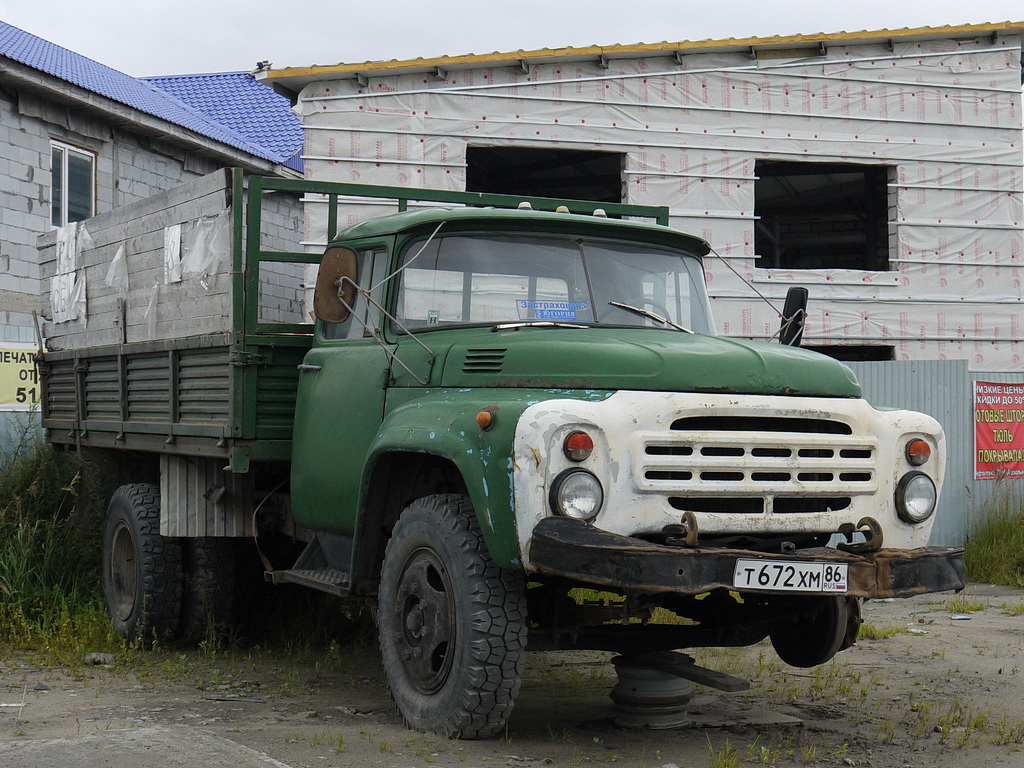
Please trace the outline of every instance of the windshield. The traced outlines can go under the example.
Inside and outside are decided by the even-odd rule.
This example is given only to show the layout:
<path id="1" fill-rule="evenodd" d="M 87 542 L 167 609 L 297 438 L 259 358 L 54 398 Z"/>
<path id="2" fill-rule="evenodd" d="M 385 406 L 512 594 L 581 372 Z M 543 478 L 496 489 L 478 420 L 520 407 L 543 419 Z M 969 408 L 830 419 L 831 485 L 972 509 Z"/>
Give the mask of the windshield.
<path id="1" fill-rule="evenodd" d="M 608 303 L 615 302 L 641 308 L 699 333 L 713 333 L 700 260 L 691 254 L 643 243 L 583 238 L 567 235 L 501 235 L 457 234 L 409 243 L 403 254 L 396 310 L 397 319 L 408 329 L 427 329 L 441 326 L 539 321 L 666 328 L 664 324 Z"/>

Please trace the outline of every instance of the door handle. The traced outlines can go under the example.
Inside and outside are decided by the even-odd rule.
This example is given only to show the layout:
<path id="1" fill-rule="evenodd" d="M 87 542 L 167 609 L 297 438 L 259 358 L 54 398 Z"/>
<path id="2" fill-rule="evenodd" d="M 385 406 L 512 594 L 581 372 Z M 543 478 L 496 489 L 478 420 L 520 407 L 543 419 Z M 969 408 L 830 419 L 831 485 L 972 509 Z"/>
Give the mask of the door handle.
<path id="1" fill-rule="evenodd" d="M 301 373 L 319 372 L 322 368 L 322 366 L 314 364 L 310 364 L 302 363 L 297 366 L 297 370 Z"/>

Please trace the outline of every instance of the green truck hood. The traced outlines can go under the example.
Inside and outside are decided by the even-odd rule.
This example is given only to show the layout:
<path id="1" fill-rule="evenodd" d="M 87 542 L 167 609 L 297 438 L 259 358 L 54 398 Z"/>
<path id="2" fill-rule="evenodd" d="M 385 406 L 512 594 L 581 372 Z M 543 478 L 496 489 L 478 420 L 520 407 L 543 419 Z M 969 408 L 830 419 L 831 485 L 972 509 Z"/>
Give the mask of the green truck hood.
<path id="1" fill-rule="evenodd" d="M 780 345 L 653 329 L 607 328 L 568 329 L 544 327 L 526 327 L 515 330 L 461 330 L 445 356 L 440 385 L 446 387 L 508 387 L 602 389 L 839 397 L 861 397 L 861 389 L 851 369 L 836 360 L 805 350 Z M 421 338 L 440 353 L 441 334 L 423 334 Z"/>

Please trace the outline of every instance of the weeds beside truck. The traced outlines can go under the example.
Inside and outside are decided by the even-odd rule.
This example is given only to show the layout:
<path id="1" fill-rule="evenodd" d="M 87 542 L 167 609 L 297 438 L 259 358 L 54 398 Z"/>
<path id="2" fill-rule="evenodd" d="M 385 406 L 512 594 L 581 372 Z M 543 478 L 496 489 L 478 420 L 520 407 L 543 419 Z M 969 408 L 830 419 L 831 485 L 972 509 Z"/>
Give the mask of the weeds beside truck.
<path id="1" fill-rule="evenodd" d="M 908 411 L 879 411 L 864 401 L 853 373 L 838 361 L 790 346 L 716 337 L 701 266 L 707 243 L 668 227 L 665 209 L 609 205 L 536 199 L 524 210 L 521 198 L 243 177 L 236 171 L 220 173 L 80 224 L 76 246 L 65 233 L 42 237 L 43 276 L 59 288 L 43 311 L 52 320 L 55 302 L 78 317 L 44 325 L 49 347 L 42 364 L 44 426 L 50 443 L 109 454 L 131 480 L 113 495 L 104 536 L 103 583 L 113 623 L 128 636 L 187 634 L 229 612 L 239 539 L 305 541 L 296 562 L 266 564 L 266 579 L 375 601 L 385 673 L 399 710 L 409 726 L 453 736 L 484 737 L 499 732 L 513 709 L 527 649 L 609 649 L 628 659 L 686 647 L 751 645 L 768 637 L 784 662 L 803 667 L 824 663 L 856 640 L 860 600 L 963 588 L 962 550 L 927 546 L 945 465 L 943 430 L 933 418 Z M 305 254 L 290 216 L 300 195 L 323 202 L 331 234 L 338 230 L 339 201 L 393 199 L 397 213 L 367 219 L 336 234 L 323 254 Z M 306 312 L 304 267 L 318 263 L 312 320 Z M 785 317 L 800 318 L 799 295 Z M 78 281 L 89 300 L 75 303 Z"/>

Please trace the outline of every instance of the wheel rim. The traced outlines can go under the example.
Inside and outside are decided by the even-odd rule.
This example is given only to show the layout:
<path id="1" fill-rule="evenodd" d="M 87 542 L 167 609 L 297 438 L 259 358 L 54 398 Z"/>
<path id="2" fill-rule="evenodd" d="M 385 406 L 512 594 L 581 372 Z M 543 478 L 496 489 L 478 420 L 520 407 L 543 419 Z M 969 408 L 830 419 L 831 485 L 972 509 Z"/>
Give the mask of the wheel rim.
<path id="1" fill-rule="evenodd" d="M 138 576 L 135 545 L 132 533 L 128 525 L 119 521 L 113 533 L 109 567 L 111 591 L 109 603 L 117 619 L 121 621 L 128 621 L 133 613 L 137 597 Z"/>
<path id="2" fill-rule="evenodd" d="M 432 549 L 420 548 L 410 555 L 402 572 L 395 601 L 397 649 L 409 680 L 421 693 L 432 694 L 443 686 L 451 670 L 455 636 L 456 604 L 447 570 Z"/>

